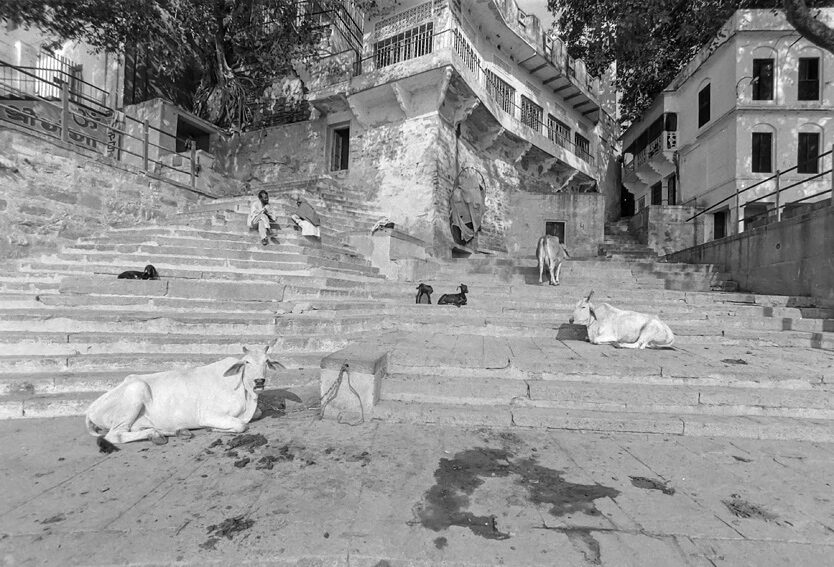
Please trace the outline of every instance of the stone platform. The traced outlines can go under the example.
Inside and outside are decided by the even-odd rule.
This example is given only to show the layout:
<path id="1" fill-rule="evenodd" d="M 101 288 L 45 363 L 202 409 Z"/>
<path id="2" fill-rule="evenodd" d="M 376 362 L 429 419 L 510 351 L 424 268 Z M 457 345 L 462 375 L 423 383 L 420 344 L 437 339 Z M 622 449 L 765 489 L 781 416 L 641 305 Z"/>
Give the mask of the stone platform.
<path id="1" fill-rule="evenodd" d="M 834 446 L 829 444 L 616 433 L 599 433 L 366 422 L 355 427 L 318 420 L 310 410 L 289 407 L 286 416 L 274 412 L 252 425 L 248 433 L 262 436 L 267 445 L 231 447 L 236 437 L 199 430 L 191 440 L 173 439 L 161 448 L 145 442 L 122 445 L 121 452 L 100 456 L 80 417 L 2 421 L 0 427 L 0 559 L 6 566 L 197 565 L 349 566 L 353 567 L 504 566 L 767 567 L 781 565 L 828 565 L 834 549 L 834 514 L 830 505 Z"/>

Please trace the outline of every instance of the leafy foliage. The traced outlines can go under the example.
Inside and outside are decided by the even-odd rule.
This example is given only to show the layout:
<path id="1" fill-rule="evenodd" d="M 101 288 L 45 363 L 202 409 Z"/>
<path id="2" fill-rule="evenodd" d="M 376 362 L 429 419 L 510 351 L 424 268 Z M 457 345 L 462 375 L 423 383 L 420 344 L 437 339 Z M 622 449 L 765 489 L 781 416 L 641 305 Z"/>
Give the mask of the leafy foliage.
<path id="1" fill-rule="evenodd" d="M 248 121 L 246 102 L 258 98 L 274 79 L 291 72 L 292 64 L 315 56 L 314 48 L 318 38 L 315 20 L 299 10 L 294 0 L 4 0 L 0 5 L 0 18 L 13 20 L 42 29 L 62 40 L 83 41 L 99 51 L 123 52 L 127 46 L 142 44 L 153 74 L 173 81 L 187 70 L 196 71 L 201 78 L 193 96 L 193 106 L 196 113 L 223 127 L 240 127 Z"/>
<path id="2" fill-rule="evenodd" d="M 747 8 L 776 9 L 782 7 L 782 0 L 548 0 L 548 9 L 558 16 L 557 26 L 572 55 L 583 59 L 592 75 L 600 75 L 615 61 L 617 72 L 615 85 L 621 92 L 621 120 L 626 123 L 636 120 L 695 54 L 712 39 L 721 27 L 736 10 Z M 831 0 L 811 1 L 804 2 L 810 6 L 831 5 Z M 783 0 L 795 4 L 799 0 Z"/>

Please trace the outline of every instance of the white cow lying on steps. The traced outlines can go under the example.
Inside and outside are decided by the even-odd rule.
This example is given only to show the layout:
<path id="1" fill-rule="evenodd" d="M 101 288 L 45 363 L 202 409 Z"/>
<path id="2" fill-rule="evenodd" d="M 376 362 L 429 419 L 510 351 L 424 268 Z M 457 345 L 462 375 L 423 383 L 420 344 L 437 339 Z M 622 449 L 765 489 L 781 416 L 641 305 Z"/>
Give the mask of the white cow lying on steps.
<path id="1" fill-rule="evenodd" d="M 267 352 L 274 345 L 274 341 L 263 349 L 250 350 L 243 346 L 243 358 L 229 357 L 211 364 L 191 369 L 166 371 L 152 374 L 127 376 L 122 383 L 93 402 L 85 414 L 88 433 L 99 438 L 98 443 L 101 451 L 108 453 L 118 449 L 112 444 L 148 439 L 157 444 L 167 443 L 166 436 L 180 434 L 190 436 L 187 430 L 206 427 L 221 431 L 239 433 L 245 431 L 250 420 L 257 418 L 261 414 L 257 407 L 258 393 L 264 389 L 267 368 L 286 368 L 279 363 L 268 359 Z"/>
<path id="2" fill-rule="evenodd" d="M 569 322 L 582 325 L 586 325 L 589 339 L 592 344 L 612 343 L 615 347 L 643 349 L 647 347 L 661 348 L 673 346 L 674 340 L 674 334 L 670 328 L 656 317 L 632 311 L 622 310 L 605 303 L 595 305 L 590 302 L 593 291 L 587 297 L 578 302 Z"/>

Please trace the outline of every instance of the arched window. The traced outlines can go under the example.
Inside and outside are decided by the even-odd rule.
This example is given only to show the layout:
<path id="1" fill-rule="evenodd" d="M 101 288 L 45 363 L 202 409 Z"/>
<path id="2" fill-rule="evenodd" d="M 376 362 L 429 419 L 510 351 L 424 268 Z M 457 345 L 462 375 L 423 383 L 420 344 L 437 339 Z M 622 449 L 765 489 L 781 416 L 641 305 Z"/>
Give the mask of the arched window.
<path id="1" fill-rule="evenodd" d="M 768 124 L 758 124 L 752 128 L 751 151 L 751 171 L 755 173 L 772 173 L 775 153 L 775 131 L 774 127 Z"/>
<path id="2" fill-rule="evenodd" d="M 751 88 L 752 86 L 752 100 L 763 101 L 774 100 L 774 85 L 777 83 L 776 78 L 776 51 L 772 48 L 768 46 L 759 46 L 753 52 Z"/>
<path id="3" fill-rule="evenodd" d="M 805 174 L 807 173 L 814 174 L 819 173 L 821 168 L 819 156 L 822 152 L 821 149 L 824 142 L 823 137 L 823 130 L 821 126 L 811 123 L 801 125 L 797 137 L 797 173 Z"/>
<path id="4" fill-rule="evenodd" d="M 705 79 L 699 88 L 698 95 L 698 127 L 700 128 L 709 122 L 710 118 L 710 103 L 711 99 L 710 88 L 710 83 L 709 79 Z"/>
<path id="5" fill-rule="evenodd" d="M 798 65 L 797 88 L 797 100 L 802 101 L 816 101 L 821 99 L 820 92 L 822 67 L 821 63 L 822 59 L 820 50 L 815 47 L 806 47 L 799 51 Z"/>

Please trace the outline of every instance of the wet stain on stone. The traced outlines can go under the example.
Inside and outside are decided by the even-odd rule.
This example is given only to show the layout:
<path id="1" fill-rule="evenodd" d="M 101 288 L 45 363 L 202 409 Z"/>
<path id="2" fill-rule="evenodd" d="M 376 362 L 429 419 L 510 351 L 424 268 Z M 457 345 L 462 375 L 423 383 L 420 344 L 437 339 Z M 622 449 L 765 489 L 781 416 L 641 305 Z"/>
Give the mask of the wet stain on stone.
<path id="1" fill-rule="evenodd" d="M 434 540 L 434 544 L 437 549 L 443 549 L 448 546 L 448 542 L 447 538 L 443 537 L 439 537 Z"/>
<path id="2" fill-rule="evenodd" d="M 531 503 L 550 505 L 549 513 L 557 517 L 579 512 L 594 516 L 601 515 L 594 502 L 598 498 L 616 498 L 620 491 L 597 484 L 585 485 L 565 481 L 561 471 L 539 465 L 534 458 L 511 459 L 514 455 L 509 451 L 501 449 L 477 448 L 457 453 L 452 459 L 441 459 L 434 475 L 436 484 L 425 493 L 424 500 L 417 508 L 420 524 L 434 531 L 446 530 L 451 526 L 467 527 L 475 534 L 488 539 L 506 540 L 511 536 L 499 530 L 495 516 L 477 516 L 464 510 L 469 506 L 470 497 L 486 478 L 501 478 L 513 475 L 517 477 L 516 483 L 526 489 Z"/>
<path id="3" fill-rule="evenodd" d="M 264 435 L 260 434 L 241 434 L 234 437 L 227 442 L 227 448 L 230 449 L 240 448 L 242 450 L 247 449 L 252 453 L 256 447 L 266 445 L 268 441 Z"/>
<path id="4" fill-rule="evenodd" d="M 241 459 L 233 463 L 236 468 L 242 468 L 246 466 L 250 461 L 250 457 L 245 457 Z"/>
<path id="5" fill-rule="evenodd" d="M 720 361 L 726 364 L 737 365 L 746 365 L 748 364 L 745 360 L 741 359 L 731 359 L 727 358 L 729 359 L 723 359 Z"/>
<path id="6" fill-rule="evenodd" d="M 737 517 L 752 519 L 758 519 L 766 521 L 773 521 L 777 519 L 777 516 L 767 511 L 756 505 L 749 502 L 742 498 L 737 494 L 732 494 L 729 500 L 722 500 L 722 503 Z"/>
<path id="7" fill-rule="evenodd" d="M 657 490 L 662 492 L 667 495 L 675 495 L 675 489 L 667 486 L 669 481 L 663 482 L 652 478 L 630 476 L 632 485 L 638 488 L 650 490 Z"/>
<path id="8" fill-rule="evenodd" d="M 243 519 L 246 517 L 242 515 L 228 518 L 219 524 L 209 526 L 206 531 L 211 535 L 211 539 L 218 539 L 224 537 L 231 540 L 237 533 L 250 529 L 256 523 L 251 519 Z"/>
<path id="9" fill-rule="evenodd" d="M 752 459 L 747 458 L 734 455 L 731 456 L 737 461 L 741 462 L 748 463 L 752 462 Z"/>
<path id="10" fill-rule="evenodd" d="M 373 565 L 373 567 L 391 567 L 391 563 L 386 560 L 380 560 L 380 561 Z"/>

